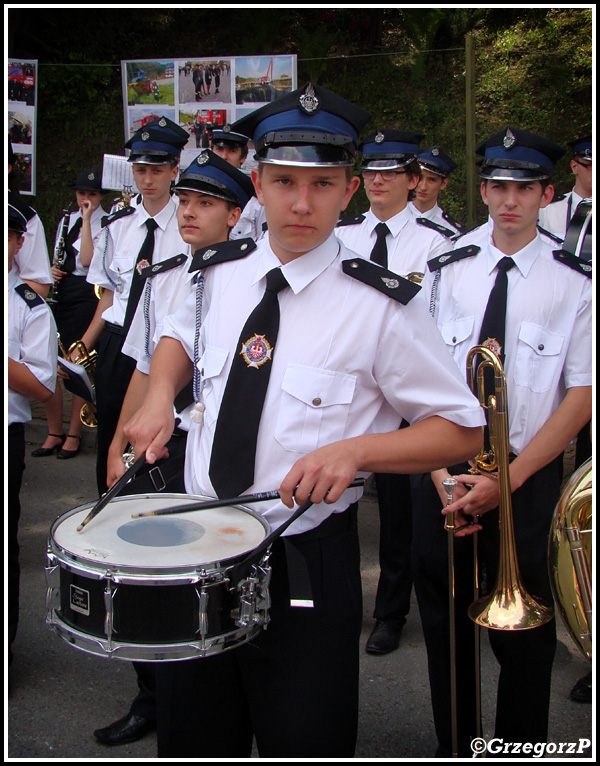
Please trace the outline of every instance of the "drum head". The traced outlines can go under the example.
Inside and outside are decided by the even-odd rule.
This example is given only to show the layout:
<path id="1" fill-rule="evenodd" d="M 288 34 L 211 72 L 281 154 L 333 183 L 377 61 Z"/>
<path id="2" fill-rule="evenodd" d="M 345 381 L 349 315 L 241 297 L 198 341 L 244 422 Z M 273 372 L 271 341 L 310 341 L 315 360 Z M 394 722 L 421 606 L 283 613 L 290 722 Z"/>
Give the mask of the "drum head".
<path id="1" fill-rule="evenodd" d="M 114 499 L 78 533 L 77 529 L 96 503 L 91 503 L 73 510 L 57 519 L 51 530 L 51 539 L 60 550 L 70 553 L 76 558 L 96 562 L 103 567 L 147 569 L 158 570 L 188 569 L 234 559 L 256 548 L 265 538 L 268 532 L 268 525 L 259 515 L 241 506 L 235 506 L 178 514 L 132 519 L 132 514 L 157 510 L 209 499 L 195 496 L 170 494 L 172 495 L 134 495 Z"/>

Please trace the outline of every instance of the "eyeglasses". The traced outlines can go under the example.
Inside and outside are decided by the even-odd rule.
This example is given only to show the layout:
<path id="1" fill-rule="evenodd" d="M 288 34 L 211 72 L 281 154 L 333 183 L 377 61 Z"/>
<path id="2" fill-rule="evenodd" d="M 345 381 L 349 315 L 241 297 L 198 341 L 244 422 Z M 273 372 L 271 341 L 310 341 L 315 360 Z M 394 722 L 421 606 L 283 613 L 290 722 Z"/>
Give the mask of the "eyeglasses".
<path id="1" fill-rule="evenodd" d="M 384 181 L 393 181 L 397 175 L 405 174 L 407 172 L 404 170 L 399 171 L 393 170 L 362 170 L 362 175 L 364 179 L 370 180 L 374 180 L 377 174 L 379 173 Z"/>

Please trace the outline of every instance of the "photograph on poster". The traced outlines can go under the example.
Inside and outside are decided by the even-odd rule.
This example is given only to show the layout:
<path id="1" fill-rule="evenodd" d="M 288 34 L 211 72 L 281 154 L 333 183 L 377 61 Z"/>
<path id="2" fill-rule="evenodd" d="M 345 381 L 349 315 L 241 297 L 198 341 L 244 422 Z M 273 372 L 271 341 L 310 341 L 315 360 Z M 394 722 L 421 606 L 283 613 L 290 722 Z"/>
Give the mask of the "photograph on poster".
<path id="1" fill-rule="evenodd" d="M 177 114 L 175 108 L 166 108 L 163 106 L 159 105 L 154 107 L 134 107 L 129 110 L 129 137 L 148 123 L 163 116 L 174 122 L 177 122 Z"/>
<path id="2" fill-rule="evenodd" d="M 196 109 L 194 104 L 186 104 L 181 107 L 179 114 L 179 123 L 190 135 L 190 139 L 186 145 L 185 149 L 196 149 L 208 148 L 210 145 L 210 135 L 213 129 L 217 127 L 222 127 L 228 123 L 228 113 L 226 109 Z"/>
<path id="3" fill-rule="evenodd" d="M 30 194 L 33 192 L 32 185 L 32 156 L 25 147 L 13 148 L 14 155 L 13 166 L 19 176 L 19 189 L 20 193 Z"/>
<path id="4" fill-rule="evenodd" d="M 30 106 L 35 106 L 36 65 L 32 62 L 8 61 L 8 101 L 14 101 L 21 102 Z"/>
<path id="5" fill-rule="evenodd" d="M 9 137 L 14 149 L 16 145 L 23 144 L 28 145 L 32 145 L 32 121 L 33 117 L 25 113 L 25 111 L 11 111 L 9 108 L 8 115 L 8 119 Z"/>
<path id="6" fill-rule="evenodd" d="M 232 69 L 230 60 L 206 59 L 192 59 L 179 62 L 178 71 L 179 100 L 180 104 L 203 101 L 228 103 L 232 101 L 231 75 Z"/>
<path id="7" fill-rule="evenodd" d="M 261 56 L 259 57 L 236 58 L 236 74 L 235 78 L 236 100 L 237 104 L 253 103 L 254 104 L 271 102 L 291 91 L 293 87 L 294 76 L 293 56 Z"/>
<path id="8" fill-rule="evenodd" d="M 175 68 L 173 60 L 155 61 L 145 60 L 138 62 L 128 62 L 126 67 L 127 89 L 127 105 L 150 104 L 175 105 Z"/>

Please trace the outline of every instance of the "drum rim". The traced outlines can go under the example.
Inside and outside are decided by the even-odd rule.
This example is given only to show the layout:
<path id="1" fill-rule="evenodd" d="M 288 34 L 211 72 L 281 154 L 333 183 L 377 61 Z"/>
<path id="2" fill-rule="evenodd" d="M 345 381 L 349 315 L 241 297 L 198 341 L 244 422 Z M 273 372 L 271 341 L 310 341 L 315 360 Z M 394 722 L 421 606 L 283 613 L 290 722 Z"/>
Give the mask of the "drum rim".
<path id="1" fill-rule="evenodd" d="M 192 576 L 196 576 L 200 573 L 227 569 L 235 565 L 239 560 L 250 556 L 259 548 L 271 531 L 268 521 L 253 509 L 241 504 L 227 506 L 244 511 L 261 523 L 265 534 L 262 541 L 257 546 L 225 559 L 173 566 L 152 566 L 126 565 L 102 562 L 97 559 L 85 556 L 65 548 L 56 541 L 54 533 L 62 521 L 80 511 L 93 508 L 97 501 L 92 501 L 73 508 L 58 516 L 51 525 L 48 540 L 48 553 L 57 556 L 62 563 L 61 555 L 67 558 L 65 562 L 75 566 L 78 562 L 84 562 L 91 571 L 102 576 L 109 570 L 112 575 L 145 575 L 180 576 L 188 573 Z M 153 494 L 145 493 L 144 494 L 116 497 L 113 501 L 131 501 L 143 498 L 185 498 L 194 502 L 214 501 L 215 497 L 182 493 Z M 264 551 L 259 560 L 265 557 Z"/>

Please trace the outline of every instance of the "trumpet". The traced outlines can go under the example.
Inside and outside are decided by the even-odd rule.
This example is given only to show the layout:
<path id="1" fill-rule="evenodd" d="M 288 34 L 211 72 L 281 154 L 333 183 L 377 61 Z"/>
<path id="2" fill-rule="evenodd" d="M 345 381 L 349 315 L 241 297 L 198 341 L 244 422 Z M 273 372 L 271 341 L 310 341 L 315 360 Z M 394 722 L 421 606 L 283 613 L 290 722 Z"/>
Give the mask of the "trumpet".
<path id="1" fill-rule="evenodd" d="M 500 550 L 496 583 L 491 595 L 474 601 L 468 609 L 468 616 L 480 626 L 500 630 L 523 630 L 538 627 L 550 621 L 554 615 L 553 608 L 528 594 L 521 581 L 516 552 L 509 471 L 509 435 L 506 380 L 502 365 L 497 355 L 485 346 L 479 345 L 470 350 L 467 359 L 467 380 L 471 389 L 486 411 L 491 449 L 476 456 L 474 472 L 495 476 L 499 483 L 500 498 L 499 510 Z M 486 368 L 492 368 L 494 375 L 494 392 L 485 402 L 484 377 Z M 483 358 L 474 372 L 473 361 L 478 354 Z"/>
<path id="2" fill-rule="evenodd" d="M 92 388 L 95 388 L 94 377 L 94 373 L 97 355 L 96 350 L 88 351 L 83 341 L 79 340 L 72 343 L 66 351 L 59 336 L 59 345 L 63 358 L 70 359 L 72 352 L 77 351 L 78 355 L 74 361 L 84 367 Z M 82 423 L 87 426 L 92 428 L 97 427 L 96 407 L 94 403 L 86 401 L 80 411 L 80 418 Z"/>

